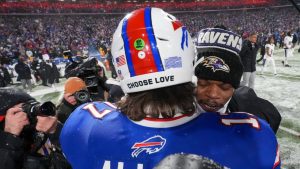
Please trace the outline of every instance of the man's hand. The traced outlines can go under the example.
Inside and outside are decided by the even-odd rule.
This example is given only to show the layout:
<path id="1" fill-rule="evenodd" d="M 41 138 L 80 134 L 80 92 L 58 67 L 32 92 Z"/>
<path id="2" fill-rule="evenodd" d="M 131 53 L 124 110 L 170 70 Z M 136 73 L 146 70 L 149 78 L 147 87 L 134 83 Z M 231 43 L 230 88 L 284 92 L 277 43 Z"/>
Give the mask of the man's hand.
<path id="1" fill-rule="evenodd" d="M 68 93 L 65 93 L 64 95 L 64 99 L 69 103 L 72 105 L 76 105 L 77 103 L 77 102 L 75 98 L 72 94 Z"/>
<path id="2" fill-rule="evenodd" d="M 54 116 L 37 116 L 37 119 L 36 130 L 41 132 L 53 134 L 56 130 L 56 125 L 57 127 L 58 122 L 57 118 Z"/>
<path id="3" fill-rule="evenodd" d="M 19 104 L 7 110 L 5 118 L 5 124 L 4 131 L 15 135 L 19 136 L 22 131 L 24 127 L 24 126 L 29 124 L 29 120 L 26 113 L 24 112 L 23 111 L 21 107 L 22 104 Z"/>

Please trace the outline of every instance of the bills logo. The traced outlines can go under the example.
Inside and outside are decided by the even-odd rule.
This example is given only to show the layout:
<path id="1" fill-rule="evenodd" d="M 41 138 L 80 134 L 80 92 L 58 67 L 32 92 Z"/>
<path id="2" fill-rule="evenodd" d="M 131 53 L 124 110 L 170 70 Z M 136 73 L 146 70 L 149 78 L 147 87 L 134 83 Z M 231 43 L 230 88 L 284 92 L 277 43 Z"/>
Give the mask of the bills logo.
<path id="1" fill-rule="evenodd" d="M 182 32 L 181 47 L 183 51 L 184 49 L 185 45 L 188 49 L 188 33 L 186 27 L 182 27 Z"/>
<path id="2" fill-rule="evenodd" d="M 221 58 L 214 56 L 210 56 L 206 58 L 200 63 L 203 64 L 205 67 L 210 68 L 214 71 L 213 72 L 219 71 L 217 70 L 223 71 L 228 73 L 230 72 L 230 68 L 229 67 Z"/>
<path id="3" fill-rule="evenodd" d="M 188 47 L 188 32 L 186 28 L 186 26 L 185 28 L 181 22 L 177 20 L 173 20 L 172 23 L 172 25 L 175 32 L 178 28 L 182 28 L 182 32 L 181 45 L 182 50 L 184 50 L 185 46 Z"/>
<path id="4" fill-rule="evenodd" d="M 136 157 L 141 153 L 144 151 L 146 152 L 144 153 L 152 154 L 158 152 L 163 148 L 166 143 L 166 139 L 158 135 L 156 135 L 144 141 L 137 143 L 134 144 L 131 149 L 136 149 L 132 152 L 131 156 L 134 157 Z"/>

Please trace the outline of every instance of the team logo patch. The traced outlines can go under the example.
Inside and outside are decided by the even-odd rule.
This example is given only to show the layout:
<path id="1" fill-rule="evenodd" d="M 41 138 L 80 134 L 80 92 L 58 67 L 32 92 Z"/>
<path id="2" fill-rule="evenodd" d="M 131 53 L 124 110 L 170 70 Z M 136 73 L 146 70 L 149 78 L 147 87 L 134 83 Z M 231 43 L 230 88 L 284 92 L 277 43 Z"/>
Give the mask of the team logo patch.
<path id="1" fill-rule="evenodd" d="M 135 149 L 131 154 L 132 157 L 136 157 L 141 153 L 145 151 L 145 153 L 150 154 L 156 153 L 160 151 L 164 146 L 166 143 L 166 139 L 158 135 L 151 137 L 144 141 L 136 143 L 131 147 L 131 149 Z"/>
<path id="2" fill-rule="evenodd" d="M 134 46 L 136 50 L 141 50 L 145 47 L 145 43 L 143 39 L 139 38 L 135 40 L 134 45 Z"/>
<path id="3" fill-rule="evenodd" d="M 201 62 L 205 67 L 210 68 L 214 71 L 213 72 L 219 71 L 223 71 L 229 73 L 230 71 L 230 69 L 228 65 L 220 58 L 216 56 L 210 56 L 208 57 L 207 57 Z"/>
<path id="4" fill-rule="evenodd" d="M 181 68 L 182 66 L 182 61 L 181 57 L 175 56 L 174 57 L 170 57 L 166 59 L 165 60 L 165 65 L 166 69 L 175 68 Z"/>

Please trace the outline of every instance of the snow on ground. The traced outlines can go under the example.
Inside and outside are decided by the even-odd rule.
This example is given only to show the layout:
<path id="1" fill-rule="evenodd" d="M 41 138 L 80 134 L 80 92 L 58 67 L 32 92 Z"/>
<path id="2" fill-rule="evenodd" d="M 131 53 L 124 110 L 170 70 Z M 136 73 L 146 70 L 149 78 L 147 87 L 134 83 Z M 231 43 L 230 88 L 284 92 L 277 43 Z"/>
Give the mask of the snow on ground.
<path id="1" fill-rule="evenodd" d="M 294 51 L 294 56 L 289 59 L 289 64 L 293 67 L 283 67 L 281 62 L 284 56 L 283 49 L 275 49 L 275 57 L 277 69 L 277 76 L 273 76 L 271 66 L 265 74 L 260 76 L 261 65 L 256 66 L 258 68 L 256 81 L 255 90 L 259 96 L 272 102 L 278 109 L 281 114 L 282 118 L 281 126 L 291 129 L 299 133 L 300 131 L 300 68 L 300 53 L 297 53 L 297 50 Z M 282 168 L 291 169 L 300 169 L 300 137 L 296 137 L 280 129 L 277 135 L 280 146 L 280 152 L 282 163 Z M 298 45 L 295 49 L 299 49 Z"/>

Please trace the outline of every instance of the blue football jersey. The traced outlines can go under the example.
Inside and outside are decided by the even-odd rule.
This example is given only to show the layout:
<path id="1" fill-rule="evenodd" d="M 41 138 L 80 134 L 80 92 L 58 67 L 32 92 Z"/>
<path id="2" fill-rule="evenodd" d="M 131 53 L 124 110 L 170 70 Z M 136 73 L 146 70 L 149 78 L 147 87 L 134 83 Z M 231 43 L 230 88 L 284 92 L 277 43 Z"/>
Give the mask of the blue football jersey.
<path id="1" fill-rule="evenodd" d="M 71 115 L 64 125 L 60 137 L 60 141 L 64 154 L 74 169 L 151 169 L 167 156 L 178 153 L 193 154 L 200 155 L 209 158 L 226 167 L 234 169 L 276 169 L 280 168 L 280 163 L 277 140 L 272 130 L 266 122 L 254 116 L 247 113 L 231 113 L 227 114 L 211 113 L 196 113 L 191 116 L 183 115 L 179 115 L 173 118 L 165 119 L 146 118 L 138 122 L 130 120 L 127 116 L 118 111 L 112 104 L 105 102 L 95 102 L 85 104 L 77 108 Z"/>

